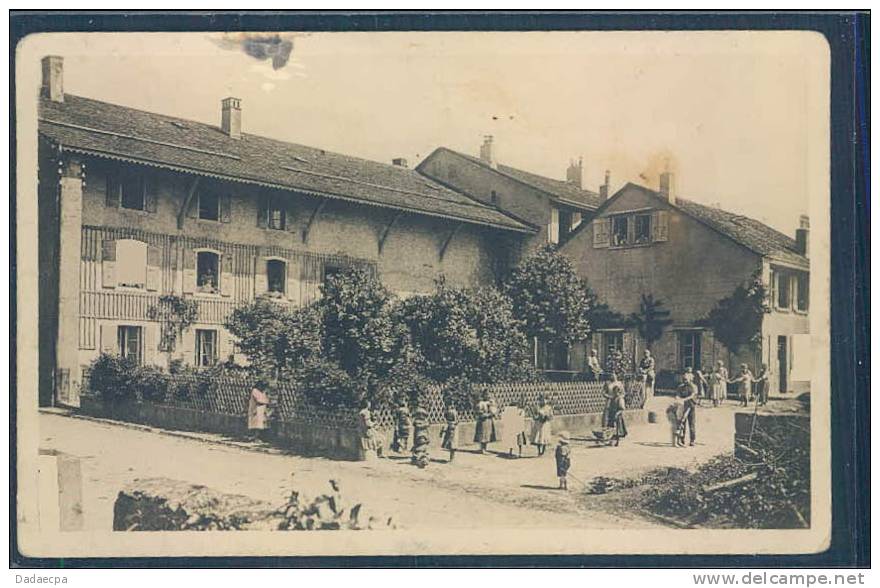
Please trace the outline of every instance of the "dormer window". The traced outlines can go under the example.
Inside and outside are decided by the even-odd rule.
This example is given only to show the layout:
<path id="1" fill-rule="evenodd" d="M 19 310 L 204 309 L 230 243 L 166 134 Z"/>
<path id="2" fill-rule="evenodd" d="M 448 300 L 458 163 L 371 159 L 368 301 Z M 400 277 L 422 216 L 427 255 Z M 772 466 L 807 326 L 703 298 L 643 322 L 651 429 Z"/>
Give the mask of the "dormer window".
<path id="1" fill-rule="evenodd" d="M 635 216 L 635 235 L 634 244 L 643 244 L 650 243 L 652 238 L 651 223 L 651 214 L 639 214 Z"/>
<path id="2" fill-rule="evenodd" d="M 597 218 L 592 222 L 593 248 L 620 248 L 642 246 L 668 241 L 668 212 L 663 210 L 655 211 L 640 211 L 625 213 L 618 213 L 611 216 Z"/>
<path id="3" fill-rule="evenodd" d="M 629 230 L 629 216 L 616 216 L 612 218 L 612 246 L 626 246 L 629 242 L 628 236 Z"/>

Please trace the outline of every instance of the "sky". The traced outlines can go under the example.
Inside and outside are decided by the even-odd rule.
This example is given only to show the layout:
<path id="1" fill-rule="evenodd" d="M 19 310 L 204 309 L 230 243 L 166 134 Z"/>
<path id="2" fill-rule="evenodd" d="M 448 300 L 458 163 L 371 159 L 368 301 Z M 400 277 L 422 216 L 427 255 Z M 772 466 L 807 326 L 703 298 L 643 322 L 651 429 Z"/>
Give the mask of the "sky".
<path id="1" fill-rule="evenodd" d="M 808 214 L 810 197 L 828 195 L 828 52 L 822 36 L 807 32 L 584 32 L 430 33 L 283 33 L 268 43 L 265 35 L 136 33 L 45 34 L 25 39 L 28 58 L 18 65 L 37 77 L 41 55 L 58 54 L 65 58 L 65 92 L 218 125 L 222 97 L 241 97 L 243 131 L 384 162 L 403 156 L 414 166 L 440 145 L 477 156 L 483 135 L 494 135 L 499 162 L 563 180 L 570 159 L 584 157 L 585 187 L 597 191 L 608 168 L 613 192 L 630 181 L 656 188 L 658 174 L 667 164 L 674 173 L 679 196 L 757 218 L 792 236 L 800 214 Z"/>

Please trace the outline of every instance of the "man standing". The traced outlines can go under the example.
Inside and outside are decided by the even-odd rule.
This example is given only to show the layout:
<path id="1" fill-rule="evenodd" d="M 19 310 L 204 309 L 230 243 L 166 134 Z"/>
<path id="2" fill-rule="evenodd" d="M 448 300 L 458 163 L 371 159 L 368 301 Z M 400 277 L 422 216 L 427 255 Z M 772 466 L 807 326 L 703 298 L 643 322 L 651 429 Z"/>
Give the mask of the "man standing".
<path id="1" fill-rule="evenodd" d="M 643 356 L 639 364 L 639 374 L 642 379 L 643 388 L 646 400 L 653 397 L 655 377 L 655 361 L 651 354 L 650 350 L 645 349 Z"/>
<path id="2" fill-rule="evenodd" d="M 679 397 L 683 404 L 683 415 L 679 426 L 677 438 L 678 446 L 684 447 L 685 429 L 689 429 L 689 446 L 694 446 L 696 439 L 695 423 L 696 419 L 696 411 L 698 396 L 698 389 L 694 381 L 692 372 L 686 371 L 682 377 L 682 383 L 679 388 Z"/>

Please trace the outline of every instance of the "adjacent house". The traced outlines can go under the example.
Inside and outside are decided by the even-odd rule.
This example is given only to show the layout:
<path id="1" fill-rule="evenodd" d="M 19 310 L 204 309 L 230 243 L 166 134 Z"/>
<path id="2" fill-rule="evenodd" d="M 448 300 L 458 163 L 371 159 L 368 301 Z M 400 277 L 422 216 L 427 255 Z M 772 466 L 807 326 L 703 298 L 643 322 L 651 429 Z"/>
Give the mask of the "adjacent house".
<path id="1" fill-rule="evenodd" d="M 511 249 L 532 238 L 538 230 L 507 213 L 406 167 L 402 159 L 387 165 L 243 132 L 243 106 L 238 98 L 223 99 L 217 126 L 64 94 L 62 57 L 45 57 L 39 109 L 39 258 L 40 402 L 77 405 L 83 367 L 104 350 L 147 363 L 165 364 L 174 358 L 195 366 L 209 366 L 235 353 L 235 344 L 222 325 L 233 308 L 264 293 L 283 303 L 303 306 L 316 298 L 324 278 L 352 264 L 371 266 L 388 288 L 401 296 L 430 291 L 441 274 L 453 285 L 470 286 L 493 284 Z M 161 297 L 172 295 L 197 301 L 197 320 L 172 347 L 162 335 Z"/>
<path id="2" fill-rule="evenodd" d="M 607 171 L 605 183 L 598 193 L 583 188 L 583 160 L 571 161 L 566 171 L 566 180 L 559 180 L 535 174 L 499 163 L 496 152 L 496 143 L 493 136 L 485 136 L 478 158 L 442 147 L 435 150 L 416 167 L 419 172 L 445 185 L 462 192 L 485 204 L 510 215 L 535 228 L 537 232 L 527 241 L 522 242 L 525 251 L 514 252 L 516 256 L 545 243 L 563 244 L 575 229 L 588 219 L 607 197 L 609 177 Z"/>
<path id="3" fill-rule="evenodd" d="M 801 392 L 809 389 L 811 362 L 808 312 L 809 300 L 808 217 L 802 216 L 794 239 L 756 220 L 677 197 L 672 173 L 663 173 L 658 191 L 629 182 L 598 208 L 591 220 L 584 223 L 562 246 L 562 252 L 574 259 L 579 271 L 599 297 L 615 311 L 626 316 L 638 312 L 642 294 L 651 295 L 662 302 L 672 322 L 652 348 L 659 370 L 666 372 L 667 382 L 659 381 L 660 387 L 673 383 L 669 377 L 687 367 L 709 369 L 719 358 L 733 370 L 742 361 L 755 371 L 764 362 L 772 371 L 771 392 Z M 738 285 L 747 283 L 757 271 L 767 288 L 771 312 L 763 318 L 760 344 L 753 350 L 740 349 L 738 356 L 730 353 L 700 322 L 720 299 L 730 296 Z M 623 326 L 594 333 L 590 342 L 603 360 L 617 348 L 633 359 L 639 358 L 645 345 L 634 328 Z M 584 365 L 573 365 L 571 369 L 583 369 Z"/>

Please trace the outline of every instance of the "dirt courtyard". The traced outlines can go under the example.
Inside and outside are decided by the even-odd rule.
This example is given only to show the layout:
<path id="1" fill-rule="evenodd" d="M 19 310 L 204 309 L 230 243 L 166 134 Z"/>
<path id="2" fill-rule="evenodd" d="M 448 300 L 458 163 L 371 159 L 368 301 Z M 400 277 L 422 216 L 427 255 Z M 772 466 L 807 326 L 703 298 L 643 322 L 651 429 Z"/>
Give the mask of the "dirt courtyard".
<path id="1" fill-rule="evenodd" d="M 523 458 L 508 458 L 501 447 L 489 446 L 494 452 L 481 456 L 473 445 L 466 445 L 457 453 L 454 465 L 446 463 L 448 456 L 432 438 L 430 465 L 424 471 L 410 464 L 408 455 L 395 455 L 369 462 L 349 462 L 301 456 L 207 434 L 164 432 L 43 412 L 40 416 L 41 449 L 54 450 L 81 458 L 85 525 L 87 529 L 111 529 L 113 503 L 120 488 L 136 478 L 167 477 L 280 504 L 293 488 L 308 496 L 324 492 L 331 478 L 339 481 L 347 500 L 363 502 L 370 511 L 391 516 L 404 528 L 564 527 L 569 528 L 649 528 L 658 522 L 620 512 L 605 512 L 587 506 L 581 487 L 595 476 L 629 477 L 659 466 L 688 467 L 733 450 L 733 405 L 698 410 L 696 447 L 674 448 L 663 412 L 670 399 L 656 398 L 649 407 L 659 415 L 658 423 L 633 426 L 620 447 L 599 447 L 576 434 L 572 440 L 572 466 L 569 492 L 558 491 L 552 447 L 540 458 L 534 448 L 528 448 Z"/>

